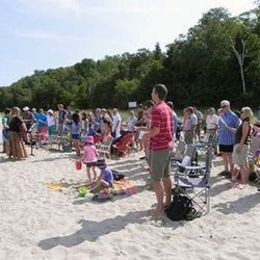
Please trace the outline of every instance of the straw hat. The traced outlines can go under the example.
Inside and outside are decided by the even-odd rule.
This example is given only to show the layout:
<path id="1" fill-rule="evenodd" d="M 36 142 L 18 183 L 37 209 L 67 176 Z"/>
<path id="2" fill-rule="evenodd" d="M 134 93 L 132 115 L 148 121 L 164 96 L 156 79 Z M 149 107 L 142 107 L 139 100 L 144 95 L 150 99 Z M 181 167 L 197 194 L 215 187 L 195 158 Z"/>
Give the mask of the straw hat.
<path id="1" fill-rule="evenodd" d="M 51 109 L 50 109 L 46 112 L 49 113 L 52 115 L 54 114 L 54 111 Z"/>

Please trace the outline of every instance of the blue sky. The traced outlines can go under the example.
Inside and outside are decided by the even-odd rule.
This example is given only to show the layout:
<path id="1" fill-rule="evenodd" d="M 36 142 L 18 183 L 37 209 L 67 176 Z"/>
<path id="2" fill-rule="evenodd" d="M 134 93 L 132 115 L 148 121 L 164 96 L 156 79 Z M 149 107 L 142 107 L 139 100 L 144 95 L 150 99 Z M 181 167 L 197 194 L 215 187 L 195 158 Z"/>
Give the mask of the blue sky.
<path id="1" fill-rule="evenodd" d="M 24 76 L 31 75 L 35 69 L 39 70 L 71 65 L 85 58 L 101 59 L 106 55 L 120 54 L 124 52 L 134 52 L 141 48 L 152 49 L 157 41 L 162 47 L 171 42 L 181 33 L 185 34 L 189 28 L 196 24 L 203 14 L 211 8 L 223 6 L 235 15 L 254 7 L 253 0 L 136 0 L 0 0 L 0 86 L 6 86 Z"/>

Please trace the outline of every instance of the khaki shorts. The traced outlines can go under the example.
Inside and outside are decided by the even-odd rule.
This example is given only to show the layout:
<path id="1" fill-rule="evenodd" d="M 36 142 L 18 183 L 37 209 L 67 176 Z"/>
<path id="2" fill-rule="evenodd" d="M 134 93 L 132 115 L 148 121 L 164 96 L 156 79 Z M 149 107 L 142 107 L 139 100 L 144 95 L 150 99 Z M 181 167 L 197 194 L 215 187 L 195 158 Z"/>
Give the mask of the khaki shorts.
<path id="1" fill-rule="evenodd" d="M 170 165 L 172 153 L 172 149 L 163 149 L 165 150 L 154 151 L 150 151 L 148 161 L 150 167 L 151 173 L 151 179 L 154 181 L 161 181 L 163 178 L 168 177 L 169 177 L 170 172 L 170 168 L 171 164 Z"/>
<path id="2" fill-rule="evenodd" d="M 239 153 L 236 152 L 239 145 L 240 144 L 236 144 L 234 147 L 234 149 L 232 155 L 232 162 L 235 164 L 237 164 L 241 166 L 246 164 L 248 161 L 249 148 L 248 145 L 243 145 L 242 148 L 241 152 Z"/>

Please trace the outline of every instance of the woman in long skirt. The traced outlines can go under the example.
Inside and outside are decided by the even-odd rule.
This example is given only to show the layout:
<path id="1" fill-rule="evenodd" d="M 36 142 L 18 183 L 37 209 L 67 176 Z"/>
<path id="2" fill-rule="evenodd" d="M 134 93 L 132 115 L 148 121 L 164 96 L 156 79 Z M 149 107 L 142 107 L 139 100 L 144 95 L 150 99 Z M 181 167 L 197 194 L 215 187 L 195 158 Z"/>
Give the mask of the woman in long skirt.
<path id="1" fill-rule="evenodd" d="M 12 118 L 9 124 L 9 131 L 8 146 L 8 150 L 7 155 L 8 153 L 9 158 L 20 159 L 24 159 L 28 157 L 27 151 L 26 151 L 23 139 L 23 136 L 26 135 L 26 125 L 25 125 L 20 117 L 20 109 L 17 107 L 13 107 L 12 110 Z"/>

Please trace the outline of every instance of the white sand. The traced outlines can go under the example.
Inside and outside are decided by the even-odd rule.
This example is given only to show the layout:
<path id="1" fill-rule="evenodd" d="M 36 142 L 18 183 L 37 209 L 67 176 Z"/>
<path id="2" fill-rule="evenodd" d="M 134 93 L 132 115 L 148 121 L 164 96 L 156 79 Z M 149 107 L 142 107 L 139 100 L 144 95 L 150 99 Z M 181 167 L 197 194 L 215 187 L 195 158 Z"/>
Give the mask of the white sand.
<path id="1" fill-rule="evenodd" d="M 156 224 L 150 220 L 149 210 L 155 202 L 155 195 L 147 189 L 146 183 L 149 177 L 143 167 L 144 162 L 132 157 L 111 163 L 111 168 L 116 169 L 130 177 L 137 186 L 138 194 L 130 196 L 118 197 L 112 202 L 100 203 L 95 203 L 90 200 L 91 196 L 84 198 L 77 198 L 77 194 L 70 187 L 61 192 L 54 191 L 47 188 L 46 183 L 63 179 L 69 183 L 81 180 L 85 177 L 85 170 L 77 171 L 74 166 L 74 159 L 71 154 L 53 153 L 41 150 L 35 150 L 36 156 L 24 161 L 11 162 L 7 160 L 5 155 L 0 154 L 0 259 L 89 259 L 255 259 L 260 259 L 260 194 L 255 187 L 249 186 L 244 190 L 230 189 L 226 187 L 227 180 L 216 177 L 216 172 L 222 170 L 221 166 L 214 167 L 212 180 L 214 184 L 211 190 L 211 212 L 207 215 L 192 221 L 173 222 L 165 220 L 163 224 Z"/>

